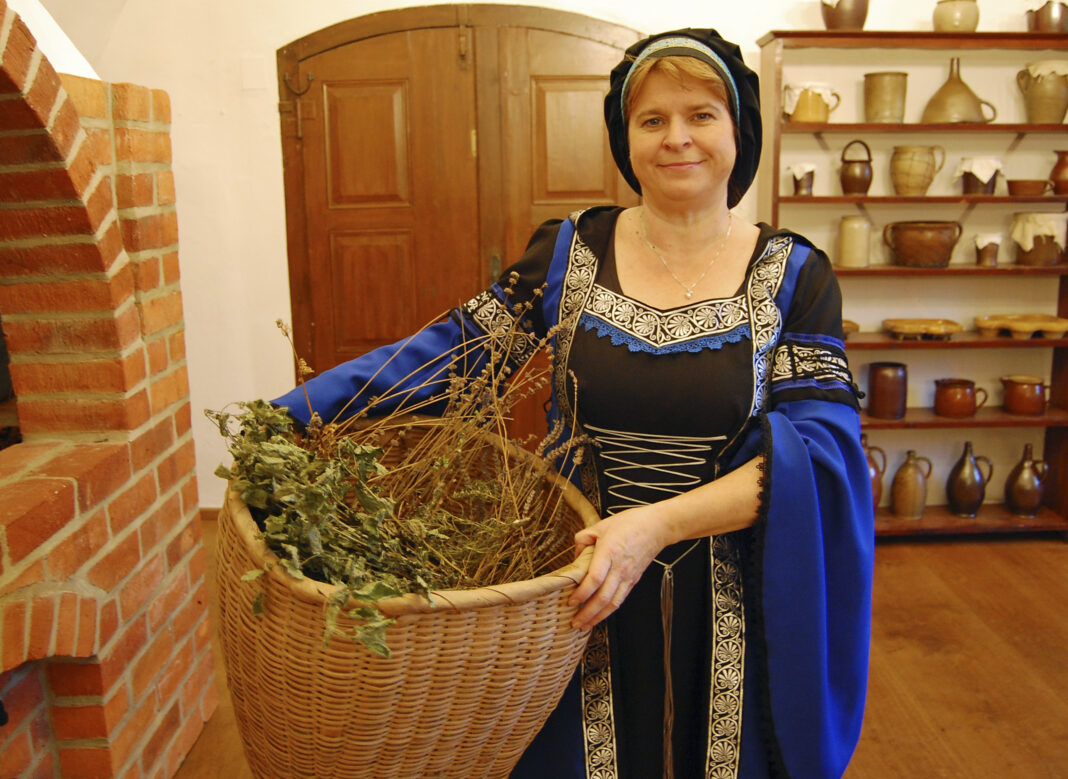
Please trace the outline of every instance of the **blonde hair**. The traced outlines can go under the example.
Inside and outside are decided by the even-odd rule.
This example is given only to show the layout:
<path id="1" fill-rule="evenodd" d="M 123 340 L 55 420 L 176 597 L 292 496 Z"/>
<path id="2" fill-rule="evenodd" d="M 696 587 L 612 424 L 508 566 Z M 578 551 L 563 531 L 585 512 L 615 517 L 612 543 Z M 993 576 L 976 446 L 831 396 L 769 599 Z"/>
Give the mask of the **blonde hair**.
<path id="1" fill-rule="evenodd" d="M 698 80 L 705 86 L 721 101 L 729 107 L 730 103 L 726 84 L 712 66 L 701 60 L 694 57 L 677 55 L 671 55 L 660 57 L 650 57 L 640 62 L 630 75 L 628 80 L 624 106 L 624 117 L 628 119 L 632 111 L 634 102 L 645 80 L 651 73 L 658 72 L 668 76 L 681 84 L 686 76 Z"/>

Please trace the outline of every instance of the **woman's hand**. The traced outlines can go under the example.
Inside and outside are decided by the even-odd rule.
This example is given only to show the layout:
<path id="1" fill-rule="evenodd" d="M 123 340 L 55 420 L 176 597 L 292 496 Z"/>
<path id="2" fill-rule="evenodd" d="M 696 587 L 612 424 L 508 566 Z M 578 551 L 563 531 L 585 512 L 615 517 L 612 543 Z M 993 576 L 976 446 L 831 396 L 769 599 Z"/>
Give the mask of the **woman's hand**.
<path id="1" fill-rule="evenodd" d="M 655 505 L 634 508 L 606 518 L 576 534 L 576 556 L 589 546 L 593 546 L 593 553 L 587 573 L 569 600 L 572 606 L 583 605 L 572 621 L 574 629 L 585 630 L 591 628 L 617 610 L 650 563 L 667 544 L 663 534 L 663 524 L 659 522 Z"/>

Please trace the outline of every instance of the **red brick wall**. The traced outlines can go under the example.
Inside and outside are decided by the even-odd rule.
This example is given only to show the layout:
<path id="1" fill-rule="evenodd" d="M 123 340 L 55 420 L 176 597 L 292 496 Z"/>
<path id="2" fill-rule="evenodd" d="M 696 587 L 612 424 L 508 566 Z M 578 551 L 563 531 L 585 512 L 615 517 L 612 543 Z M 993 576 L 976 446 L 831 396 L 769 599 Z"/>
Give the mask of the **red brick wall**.
<path id="1" fill-rule="evenodd" d="M 169 777 L 174 773 L 216 705 L 196 489 L 178 257 L 178 220 L 171 160 L 169 99 L 164 91 L 56 75 L 19 18 L 0 0 L 0 307 L 23 442 L 0 452 L 0 698 L 11 720 L 0 728 L 0 777 Z"/>

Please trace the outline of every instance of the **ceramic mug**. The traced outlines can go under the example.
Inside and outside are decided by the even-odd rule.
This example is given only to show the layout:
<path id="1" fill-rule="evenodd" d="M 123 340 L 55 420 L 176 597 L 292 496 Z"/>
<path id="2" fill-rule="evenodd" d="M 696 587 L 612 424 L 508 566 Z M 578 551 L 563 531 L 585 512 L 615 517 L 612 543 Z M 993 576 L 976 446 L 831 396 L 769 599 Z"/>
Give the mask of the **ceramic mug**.
<path id="1" fill-rule="evenodd" d="M 1045 412 L 1050 387 L 1040 377 L 1023 375 L 1002 376 L 1001 381 L 1004 389 L 1003 404 L 1004 410 L 1009 413 L 1036 416 Z"/>
<path id="2" fill-rule="evenodd" d="M 868 380 L 868 413 L 871 417 L 890 419 L 899 419 L 905 416 L 907 399 L 907 369 L 905 364 L 893 362 L 876 362 L 870 364 Z"/>
<path id="3" fill-rule="evenodd" d="M 965 418 L 973 416 L 988 400 L 988 392 L 982 388 L 976 388 L 974 381 L 966 379 L 946 378 L 935 380 L 935 390 L 934 413 L 939 416 L 954 418 Z"/>

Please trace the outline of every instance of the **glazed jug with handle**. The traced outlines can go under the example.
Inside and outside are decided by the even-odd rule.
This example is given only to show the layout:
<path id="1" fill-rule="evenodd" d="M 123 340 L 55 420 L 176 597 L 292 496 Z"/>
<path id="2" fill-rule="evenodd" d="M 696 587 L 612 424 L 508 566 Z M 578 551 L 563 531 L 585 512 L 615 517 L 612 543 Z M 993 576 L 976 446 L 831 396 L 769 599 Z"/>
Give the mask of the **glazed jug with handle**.
<path id="1" fill-rule="evenodd" d="M 864 141 L 857 139 L 848 143 L 843 149 L 841 155 L 840 180 L 843 194 L 850 195 L 866 195 L 872 182 L 872 157 L 870 149 Z M 859 144 L 864 150 L 864 157 L 847 159 L 846 155 L 855 144 Z M 851 154 L 857 154 L 856 149 Z"/>
<path id="2" fill-rule="evenodd" d="M 1058 124 L 1062 123 L 1068 110 L 1068 60 L 1042 60 L 1029 63 L 1017 73 L 1016 80 L 1023 97 L 1027 122 L 1031 124 Z"/>
<path id="3" fill-rule="evenodd" d="M 901 145 L 893 148 L 890 161 L 891 182 L 896 195 L 903 196 L 921 196 L 925 195 L 936 174 L 944 167 L 946 156 L 943 146 Z"/>
<path id="4" fill-rule="evenodd" d="M 1013 515 L 1027 517 L 1035 517 L 1043 503 L 1045 484 L 1049 471 L 1047 463 L 1043 460 L 1034 460 L 1032 443 L 1025 444 L 1022 458 L 1014 467 L 1007 478 L 1005 488 L 1005 504 Z"/>
<path id="5" fill-rule="evenodd" d="M 927 481 L 932 471 L 932 463 L 928 458 L 917 455 L 914 450 L 908 450 L 906 460 L 895 473 L 891 487 L 891 512 L 902 519 L 917 520 L 921 518 L 926 504 Z"/>
<path id="6" fill-rule="evenodd" d="M 1056 161 L 1049 175 L 1049 179 L 1053 184 L 1053 192 L 1057 195 L 1068 195 L 1068 150 L 1055 150 L 1056 157 Z"/>
<path id="7" fill-rule="evenodd" d="M 886 469 L 886 452 L 877 446 L 872 446 L 868 444 L 867 434 L 861 434 L 861 443 L 866 455 L 868 469 L 872 487 L 873 509 L 877 509 L 881 500 L 883 489 L 883 479 Z"/>
<path id="8" fill-rule="evenodd" d="M 974 455 L 972 441 L 966 441 L 961 456 L 951 469 L 946 484 L 946 493 L 949 509 L 953 514 L 964 517 L 975 517 L 984 500 L 986 486 L 992 477 L 993 464 L 988 457 Z M 980 463 L 986 464 L 986 472 L 984 476 Z"/>
<path id="9" fill-rule="evenodd" d="M 950 62 L 950 73 L 946 81 L 931 97 L 925 107 L 920 120 L 924 123 L 991 123 L 997 118 L 997 108 L 988 101 L 980 99 L 962 79 L 960 73 L 960 58 L 952 58 Z M 984 107 L 989 109 L 990 117 L 984 111 Z"/>

